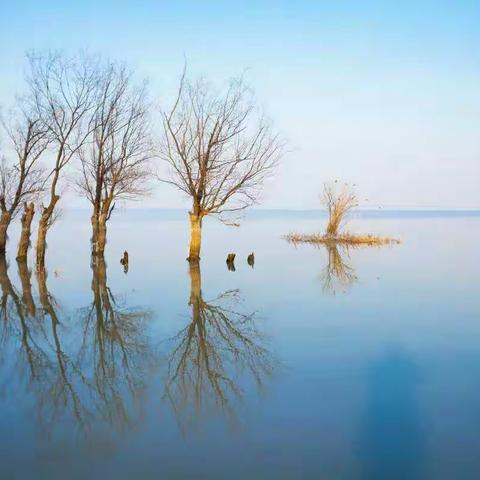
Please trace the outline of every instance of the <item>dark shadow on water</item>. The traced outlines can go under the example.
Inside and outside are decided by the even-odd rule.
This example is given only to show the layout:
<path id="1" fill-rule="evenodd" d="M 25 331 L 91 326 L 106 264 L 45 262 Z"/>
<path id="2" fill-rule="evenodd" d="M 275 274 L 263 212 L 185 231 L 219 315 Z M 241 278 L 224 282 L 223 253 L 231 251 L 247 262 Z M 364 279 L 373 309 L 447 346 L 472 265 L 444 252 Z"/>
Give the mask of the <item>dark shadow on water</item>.
<path id="1" fill-rule="evenodd" d="M 170 349 L 164 399 L 169 402 L 175 414 L 179 427 L 184 434 L 189 430 L 200 426 L 202 419 L 209 414 L 216 413 L 226 417 L 232 427 L 236 426 L 237 418 L 235 408 L 243 398 L 244 392 L 242 379 L 254 383 L 257 388 L 262 389 L 272 372 L 275 363 L 271 354 L 265 346 L 265 340 L 257 328 L 255 313 L 245 314 L 236 310 L 241 299 L 238 290 L 226 291 L 211 300 L 204 300 L 202 292 L 200 265 L 192 262 L 188 265 L 191 285 L 189 301 L 191 312 L 188 324 L 169 340 Z"/>
<path id="2" fill-rule="evenodd" d="M 417 398 L 418 394 L 419 373 L 416 365 L 406 353 L 399 349 L 391 349 L 372 363 L 368 377 L 367 405 L 358 443 L 358 453 L 362 468 L 362 478 L 370 480 L 413 480 L 421 478 L 426 446 L 426 440 Z"/>

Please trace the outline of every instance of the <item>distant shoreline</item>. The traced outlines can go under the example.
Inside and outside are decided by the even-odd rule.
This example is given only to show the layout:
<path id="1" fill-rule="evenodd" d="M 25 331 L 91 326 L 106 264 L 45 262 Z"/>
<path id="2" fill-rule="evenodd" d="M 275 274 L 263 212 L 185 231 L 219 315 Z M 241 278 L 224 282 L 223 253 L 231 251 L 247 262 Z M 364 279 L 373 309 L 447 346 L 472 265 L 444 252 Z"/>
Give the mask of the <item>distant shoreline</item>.
<path id="1" fill-rule="evenodd" d="M 397 217 L 410 218 L 441 217 L 480 217 L 480 209 L 429 209 L 425 208 L 419 209 L 400 209 L 396 208 L 386 209 L 364 209 L 360 208 L 349 218 L 399 218 Z M 326 210 L 320 209 L 267 209 L 257 208 L 244 212 L 243 217 L 244 219 L 253 218 L 278 216 L 312 218 L 324 218 L 327 214 Z M 187 215 L 189 209 L 173 208 L 158 208 L 154 207 L 140 208 L 132 208 L 131 206 L 126 208 L 118 208 L 113 216 L 134 215 L 136 212 L 146 214 L 159 214 L 177 216 Z M 84 214 L 88 215 L 91 210 L 87 208 L 80 207 L 76 208 L 64 208 L 65 214 Z"/>

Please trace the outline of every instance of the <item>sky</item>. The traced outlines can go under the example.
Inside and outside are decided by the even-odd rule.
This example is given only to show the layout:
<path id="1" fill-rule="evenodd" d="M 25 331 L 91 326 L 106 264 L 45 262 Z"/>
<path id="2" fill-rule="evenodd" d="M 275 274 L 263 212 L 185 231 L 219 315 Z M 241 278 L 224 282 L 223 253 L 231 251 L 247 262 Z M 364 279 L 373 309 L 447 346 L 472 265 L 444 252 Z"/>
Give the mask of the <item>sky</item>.
<path id="1" fill-rule="evenodd" d="M 217 86 L 244 72 L 255 92 L 258 103 L 267 113 L 278 131 L 289 143 L 276 176 L 263 188 L 262 208 L 317 209 L 323 183 L 334 179 L 356 184 L 361 206 L 376 208 L 480 208 L 480 1 L 474 1 L 283 1 L 120 1 L 85 0 L 81 2 L 0 0 L 0 105 L 8 106 L 17 92 L 21 94 L 26 51 L 54 49 L 74 53 L 84 50 L 127 63 L 142 77 L 148 78 L 152 97 L 160 105 L 169 105 L 186 57 L 190 76 L 204 76 Z M 187 199 L 167 185 L 159 184 L 141 206 L 172 208 L 188 207 Z"/>

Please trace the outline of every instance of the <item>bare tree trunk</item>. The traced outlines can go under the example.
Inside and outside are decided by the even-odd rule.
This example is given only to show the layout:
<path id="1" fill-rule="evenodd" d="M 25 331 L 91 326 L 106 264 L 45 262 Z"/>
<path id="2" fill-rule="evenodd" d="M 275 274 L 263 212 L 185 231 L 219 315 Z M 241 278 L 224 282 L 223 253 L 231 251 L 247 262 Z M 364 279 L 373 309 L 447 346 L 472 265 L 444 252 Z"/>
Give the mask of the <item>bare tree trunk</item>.
<path id="1" fill-rule="evenodd" d="M 92 254 L 94 255 L 103 256 L 104 254 L 106 244 L 107 226 L 106 224 L 107 220 L 106 216 L 102 214 L 97 215 L 93 214 L 91 219 L 92 227 Z"/>
<path id="2" fill-rule="evenodd" d="M 51 222 L 54 210 L 56 204 L 60 198 L 58 195 L 54 195 L 51 199 L 50 203 L 47 207 L 43 207 L 38 229 L 36 248 L 36 266 L 37 270 L 45 269 L 45 265 L 46 239 L 48 230 L 50 227 L 52 222 Z"/>
<path id="3" fill-rule="evenodd" d="M 46 243 L 46 239 L 48 227 L 48 218 L 42 214 L 39 224 L 37 236 L 36 253 L 36 270 L 45 270 L 45 259 Z"/>
<path id="4" fill-rule="evenodd" d="M 99 220 L 98 230 L 97 249 L 97 255 L 103 256 L 104 254 L 106 242 L 107 228 L 106 223 L 106 219 L 101 216 Z"/>
<path id="5" fill-rule="evenodd" d="M 0 220 L 0 254 L 5 254 L 6 250 L 6 245 L 8 236 L 7 235 L 8 228 L 10 224 L 11 220 L 11 215 L 8 211 L 4 211 L 1 213 Z"/>
<path id="6" fill-rule="evenodd" d="M 21 259 L 17 259 L 18 272 L 22 287 L 22 299 L 27 311 L 27 314 L 32 317 L 34 317 L 36 312 L 36 307 L 33 298 L 32 294 L 31 275 L 25 258 Z"/>
<path id="7" fill-rule="evenodd" d="M 17 260 L 21 260 L 27 258 L 28 249 L 30 246 L 31 226 L 35 211 L 34 203 L 32 202 L 29 204 L 25 202 L 24 205 L 24 213 L 21 219 L 22 228 L 19 243 L 17 255 Z"/>
<path id="8" fill-rule="evenodd" d="M 197 262 L 200 260 L 201 240 L 202 219 L 202 215 L 190 212 L 191 236 L 189 254 L 188 261 L 193 262 Z"/>

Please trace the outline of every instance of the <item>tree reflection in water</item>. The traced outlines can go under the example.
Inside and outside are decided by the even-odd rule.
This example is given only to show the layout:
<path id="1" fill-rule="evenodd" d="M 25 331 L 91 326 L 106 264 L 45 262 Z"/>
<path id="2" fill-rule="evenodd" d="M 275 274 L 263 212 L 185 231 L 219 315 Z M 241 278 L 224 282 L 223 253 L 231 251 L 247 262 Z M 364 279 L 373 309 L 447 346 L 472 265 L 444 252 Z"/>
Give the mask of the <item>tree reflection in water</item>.
<path id="1" fill-rule="evenodd" d="M 7 261 L 5 255 L 0 255 L 0 285 L 2 292 L 0 306 L 2 323 L 1 334 L 1 352 L 8 354 L 10 348 L 16 350 L 15 359 L 15 368 L 20 370 L 21 374 L 26 374 L 30 384 L 40 381 L 45 377 L 44 367 L 48 365 L 48 357 L 44 350 L 41 326 L 32 315 L 35 311 L 31 290 L 30 275 L 28 268 L 19 261 L 18 265 L 22 286 L 22 295 L 18 292 L 9 278 Z"/>
<path id="2" fill-rule="evenodd" d="M 324 245 L 327 252 L 327 263 L 320 275 L 323 291 L 326 293 L 331 293 L 335 295 L 339 290 L 345 292 L 357 279 L 354 269 L 348 264 L 349 254 L 348 246 L 338 246 L 333 243 L 328 243 Z"/>
<path id="3" fill-rule="evenodd" d="M 252 377 L 257 387 L 261 388 L 273 369 L 273 359 L 271 353 L 264 347 L 264 339 L 256 328 L 255 313 L 244 314 L 234 310 L 240 299 L 238 290 L 226 291 L 211 301 L 205 301 L 202 296 L 200 264 L 192 261 L 189 265 L 191 288 L 189 303 L 191 314 L 190 323 L 170 340 L 173 344 L 168 363 L 168 376 L 164 396 L 170 403 L 176 415 L 180 428 L 184 432 L 209 411 L 214 410 L 226 415 L 231 422 L 235 423 L 236 419 L 234 408 L 235 402 L 242 399 L 243 395 L 239 377 L 241 373 L 247 374 L 249 381 Z"/>
<path id="4" fill-rule="evenodd" d="M 125 301 L 113 296 L 107 285 L 105 262 L 101 259 L 92 264 L 93 277 L 92 282 L 93 299 L 91 305 L 81 309 L 73 319 L 62 313 L 58 303 L 48 290 L 46 270 L 36 272 L 40 305 L 35 305 L 31 288 L 30 273 L 25 263 L 18 263 L 18 271 L 22 289 L 21 295 L 16 289 L 8 276 L 6 258 L 0 255 L 0 285 L 2 292 L 0 307 L 2 324 L 1 337 L 1 351 L 15 359 L 12 375 L 22 382 L 27 382 L 28 391 L 33 394 L 39 428 L 46 434 L 53 434 L 57 425 L 64 421 L 73 421 L 80 431 L 90 430 L 101 421 L 122 428 L 128 424 L 130 404 L 133 400 L 140 398 L 146 375 L 156 362 L 151 340 L 146 332 L 150 313 L 144 309 L 128 308 Z M 1 362 L 0 368 L 5 367 L 10 362 Z"/>
<path id="5" fill-rule="evenodd" d="M 114 296 L 107 285 L 106 266 L 103 257 L 97 257 L 92 260 L 93 277 L 92 282 L 93 301 L 91 305 L 80 312 L 80 320 L 82 325 L 83 337 L 78 359 L 79 364 L 85 369 L 90 365 L 92 374 L 91 381 L 98 413 L 104 420 L 113 423 L 128 424 L 128 418 L 125 399 L 138 399 L 145 385 L 146 375 L 154 365 L 156 360 L 151 341 L 147 334 L 147 322 L 151 317 L 151 313 L 145 310 L 128 307 L 124 298 Z"/>
<path id="6" fill-rule="evenodd" d="M 47 285 L 47 275 L 45 269 L 38 269 L 36 275 L 41 309 L 39 313 L 44 329 L 44 335 L 48 342 L 48 356 L 50 363 L 51 378 L 44 385 L 43 399 L 39 402 L 40 418 L 47 429 L 49 425 L 53 427 L 58 419 L 67 412 L 71 412 L 78 426 L 82 428 L 88 425 L 92 418 L 93 414 L 86 403 L 82 401 L 81 390 L 76 383 L 88 385 L 81 370 L 72 357 L 68 355 L 62 345 L 60 330 L 65 331 L 70 326 L 61 324 L 57 313 L 60 309 L 58 303 L 48 290 Z"/>
<path id="7" fill-rule="evenodd" d="M 38 287 L 38 299 L 32 292 L 31 274 L 26 263 L 17 263 L 21 289 L 17 289 L 9 278 L 6 257 L 0 257 L 0 284 L 1 290 L 0 313 L 0 358 L 1 378 L 15 380 L 1 386 L 8 393 L 28 402 L 35 410 L 36 427 L 43 435 L 61 438 L 73 431 L 83 435 L 110 426 L 117 430 L 132 426 L 136 403 L 143 402 L 145 386 L 159 363 L 156 348 L 148 333 L 150 312 L 140 308 L 129 308 L 125 298 L 113 295 L 108 286 L 106 266 L 102 257 L 92 262 L 91 303 L 69 315 L 50 292 L 45 270 L 36 271 L 35 277 Z M 189 302 L 190 314 L 189 323 L 170 340 L 172 347 L 169 353 L 168 376 L 164 389 L 164 398 L 171 403 L 180 427 L 184 431 L 209 412 L 219 412 L 234 424 L 236 420 L 236 410 L 251 384 L 260 390 L 272 372 L 274 364 L 273 357 L 265 345 L 265 339 L 257 329 L 255 313 L 245 314 L 239 311 L 239 290 L 227 291 L 210 301 L 205 301 L 202 295 L 200 265 L 190 264 L 191 292 Z"/>

